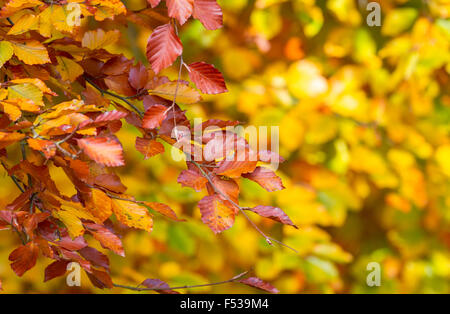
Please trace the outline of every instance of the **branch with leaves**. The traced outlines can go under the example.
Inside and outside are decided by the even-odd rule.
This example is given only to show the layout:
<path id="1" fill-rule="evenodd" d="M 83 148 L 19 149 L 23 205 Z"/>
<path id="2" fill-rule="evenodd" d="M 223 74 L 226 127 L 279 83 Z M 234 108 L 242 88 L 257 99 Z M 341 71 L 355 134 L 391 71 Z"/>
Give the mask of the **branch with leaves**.
<path id="1" fill-rule="evenodd" d="M 191 16 L 201 22 L 206 29 L 213 30 L 222 27 L 222 10 L 215 0 L 176 1 L 166 0 L 167 20 L 153 29 L 148 41 L 146 54 L 150 67 L 109 51 L 109 47 L 118 41 L 121 33 L 116 29 L 105 30 L 103 21 L 119 16 L 117 28 L 127 25 L 138 12 L 129 12 L 120 1 L 104 0 L 78 3 L 82 9 L 79 18 L 84 21 L 77 26 L 57 22 L 66 19 L 67 2 L 48 3 L 39 1 L 8 0 L 0 11 L 0 72 L 5 79 L 0 88 L 0 162 L 22 194 L 0 211 L 0 227 L 9 226 L 20 236 L 22 244 L 9 255 L 12 268 L 19 277 L 35 266 L 39 253 L 54 261 L 45 269 L 45 281 L 64 275 L 67 263 L 78 262 L 95 286 L 101 288 L 119 287 L 139 291 L 151 290 L 166 291 L 239 282 L 275 293 L 275 288 L 255 277 L 243 279 L 245 272 L 226 281 L 196 286 L 171 287 L 156 279 L 150 279 L 135 287 L 112 284 L 108 256 L 87 244 L 86 237 L 93 237 L 102 247 L 124 257 L 125 253 L 121 240 L 114 230 L 114 224 L 152 232 L 153 220 L 148 208 L 176 221 L 182 221 L 168 205 L 156 202 L 136 201 L 134 197 L 125 193 L 127 189 L 113 169 L 126 164 L 122 145 L 116 135 L 124 121 L 133 126 L 142 134 L 135 138 L 135 147 L 146 159 L 165 152 L 161 140 L 175 147 L 183 141 L 194 142 L 193 136 L 178 132 L 178 127 L 183 126 L 193 131 L 193 126 L 177 102 L 188 105 L 200 101 L 202 94 L 220 94 L 228 91 L 222 73 L 212 65 L 202 62 L 184 63 L 183 46 L 177 31 Z M 266 235 L 247 215 L 246 210 L 296 228 L 289 217 L 279 208 L 268 206 L 244 208 L 239 205 L 239 188 L 237 181 L 241 178 L 252 180 L 270 192 L 284 189 L 280 179 L 273 171 L 257 165 L 267 160 L 264 156 L 277 154 L 267 151 L 256 151 L 257 159 L 231 160 L 217 154 L 212 161 L 187 159 L 186 168 L 179 175 L 178 182 L 197 191 L 206 190 L 207 194 L 198 204 L 203 222 L 216 234 L 233 227 L 236 214 L 242 214 L 269 244 L 276 242 L 296 252 L 293 248 Z M 227 127 L 238 125 L 235 121 L 206 120 L 201 127 L 216 126 L 217 130 L 202 137 L 201 147 L 223 145 L 222 137 Z M 60 167 L 77 191 L 71 198 L 63 195 L 51 177 L 51 167 Z M 178 58 L 179 62 L 176 82 L 162 75 L 161 71 L 171 66 Z M 11 160 L 6 147 L 20 145 L 23 157 L 18 161 Z M 245 139 L 234 133 L 233 144 L 245 146 L 245 156 L 252 152 Z M 196 88 L 181 79 L 183 67 Z M 147 10 L 151 11 L 163 2 L 149 0 Z M 99 28 L 89 29 L 91 19 L 98 22 Z"/>

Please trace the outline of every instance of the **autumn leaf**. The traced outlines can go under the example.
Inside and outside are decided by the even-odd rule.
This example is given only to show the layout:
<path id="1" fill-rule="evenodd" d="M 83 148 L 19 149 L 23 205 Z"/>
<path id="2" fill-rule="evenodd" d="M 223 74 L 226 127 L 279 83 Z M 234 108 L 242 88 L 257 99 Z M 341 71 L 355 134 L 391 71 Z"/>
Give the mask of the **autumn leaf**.
<path id="1" fill-rule="evenodd" d="M 144 205 L 149 207 L 153 210 L 167 217 L 176 221 L 186 221 L 183 219 L 179 219 L 177 215 L 170 206 L 167 205 L 162 203 L 154 202 L 143 202 Z"/>
<path id="2" fill-rule="evenodd" d="M 13 46 L 10 42 L 6 41 L 0 41 L 0 68 L 13 56 L 13 52 L 14 52 Z"/>
<path id="3" fill-rule="evenodd" d="M 157 6 L 159 5 L 157 4 L 159 4 L 161 0 L 147 0 L 147 1 L 151 6 L 153 8 Z"/>
<path id="4" fill-rule="evenodd" d="M 78 145 L 86 154 L 90 158 L 95 161 L 106 166 L 111 167 L 123 166 L 125 164 L 123 156 L 123 152 L 122 147 L 119 141 L 114 137 L 99 137 L 95 138 L 85 138 L 78 140 Z"/>
<path id="5" fill-rule="evenodd" d="M 279 290 L 274 287 L 270 284 L 256 277 L 251 277 L 247 278 L 238 280 L 238 282 L 242 283 L 255 288 L 275 294 L 279 293 Z"/>
<path id="6" fill-rule="evenodd" d="M 142 123 L 142 127 L 149 129 L 153 129 L 159 127 L 164 119 L 166 118 L 167 113 L 168 109 L 166 106 L 160 105 L 152 105 L 145 113 Z"/>
<path id="7" fill-rule="evenodd" d="M 175 99 L 178 103 L 191 104 L 196 103 L 201 100 L 200 94 L 193 88 L 181 82 L 178 85 L 177 82 L 168 82 L 158 86 L 154 89 L 149 91 L 149 95 L 155 95 L 160 97 L 171 101 Z"/>
<path id="8" fill-rule="evenodd" d="M 164 146 L 159 142 L 155 140 L 151 139 L 150 139 L 138 137 L 136 139 L 135 146 L 138 151 L 144 155 L 144 159 L 147 159 L 154 156 L 164 152 Z"/>
<path id="9" fill-rule="evenodd" d="M 57 71 L 60 73 L 62 80 L 72 82 L 76 80 L 76 78 L 83 74 L 84 71 L 82 67 L 76 62 L 71 59 L 64 57 L 60 56 L 56 56 L 56 57 L 58 64 L 56 67 Z"/>
<path id="10" fill-rule="evenodd" d="M 191 64 L 187 67 L 189 72 L 189 76 L 191 79 L 202 92 L 208 94 L 217 94 L 227 92 L 225 81 L 221 73 L 213 66 L 209 64 L 202 62 L 196 62 Z"/>
<path id="11" fill-rule="evenodd" d="M 259 205 L 253 208 L 245 208 L 248 210 L 258 214 L 259 215 L 263 217 L 269 218 L 287 225 L 290 225 L 297 229 L 299 228 L 291 221 L 291 220 L 284 211 L 279 208 L 276 207 Z"/>
<path id="12" fill-rule="evenodd" d="M 159 26 L 155 29 L 151 35 L 147 44 L 146 55 L 152 67 L 153 71 L 157 74 L 162 70 L 173 64 L 173 63 L 179 55 L 181 55 L 183 48 L 182 44 L 180 40 L 176 34 L 173 27 L 170 23 Z"/>
<path id="13" fill-rule="evenodd" d="M 177 19 L 182 26 L 191 15 L 193 11 L 193 4 L 194 0 L 166 0 L 166 2 L 168 9 L 168 14 L 169 16 Z"/>
<path id="14" fill-rule="evenodd" d="M 58 260 L 48 265 L 45 269 L 44 282 L 46 282 L 53 279 L 64 275 L 67 271 L 67 266 L 70 262 L 71 261 L 62 260 Z"/>
<path id="15" fill-rule="evenodd" d="M 112 215 L 112 202 L 110 197 L 105 194 L 105 193 L 98 189 L 92 189 L 92 207 L 90 208 L 91 214 L 97 218 L 98 218 L 98 222 L 102 223 L 108 218 Z"/>
<path id="16" fill-rule="evenodd" d="M 125 256 L 125 255 L 122 243 L 119 237 L 110 230 L 100 225 L 96 224 L 89 223 L 85 223 L 86 230 L 88 230 L 94 237 L 103 247 L 111 250 L 115 253 L 121 256 Z"/>
<path id="17" fill-rule="evenodd" d="M 146 207 L 140 205 L 134 202 L 130 201 L 120 200 L 114 199 L 112 208 L 114 213 L 119 221 L 125 225 L 131 227 L 144 230 L 151 233 L 153 226 L 153 221 Z"/>
<path id="18" fill-rule="evenodd" d="M 192 170 L 183 170 L 178 177 L 177 182 L 181 184 L 183 186 L 190 187 L 198 191 L 202 190 L 205 187 L 208 180 L 203 176 L 197 172 Z"/>
<path id="19" fill-rule="evenodd" d="M 161 280 L 157 279 L 145 279 L 141 284 L 141 285 L 147 287 L 145 288 L 153 289 L 157 292 L 163 294 L 178 294 L 180 293 L 170 289 L 169 285 L 165 282 Z"/>
<path id="20" fill-rule="evenodd" d="M 16 249 L 9 255 L 9 259 L 12 263 L 11 262 L 11 267 L 18 276 L 22 276 L 25 272 L 34 267 L 36 263 L 38 255 L 39 250 L 37 246 L 32 240 L 25 245 L 20 246 Z"/>
<path id="21" fill-rule="evenodd" d="M 242 176 L 253 181 L 257 183 L 265 189 L 270 192 L 281 190 L 285 188 L 282 183 L 281 179 L 271 170 L 267 168 L 263 167 L 256 167 L 254 171 L 250 173 L 244 174 Z"/>
<path id="22" fill-rule="evenodd" d="M 203 223 L 209 226 L 211 230 L 215 233 L 219 233 L 228 229 L 232 227 L 234 223 L 235 215 L 235 211 L 231 209 L 223 203 L 219 196 L 215 195 L 210 195 L 205 197 L 197 204 L 200 210 Z"/>
<path id="23" fill-rule="evenodd" d="M 198 19 L 199 19 L 206 29 L 210 30 L 214 30 L 222 27 L 223 23 L 223 16 L 221 7 L 218 4 L 216 0 L 194 0 L 193 16 Z"/>
<path id="24" fill-rule="evenodd" d="M 44 64 L 50 62 L 47 50 L 41 43 L 35 40 L 29 40 L 31 41 L 19 42 L 10 42 L 13 46 L 14 53 L 18 58 L 20 60 L 29 65 Z"/>
<path id="25" fill-rule="evenodd" d="M 34 150 L 42 152 L 47 159 L 52 158 L 56 153 L 56 146 L 54 142 L 46 140 L 29 138 L 27 141 L 28 145 Z"/>
<path id="26" fill-rule="evenodd" d="M 99 29 L 93 31 L 89 31 L 84 34 L 82 40 L 82 46 L 91 49 L 91 50 L 104 48 L 115 43 L 120 37 L 120 32 L 117 30 L 109 31 L 105 32 L 104 30 L 99 28 Z"/>

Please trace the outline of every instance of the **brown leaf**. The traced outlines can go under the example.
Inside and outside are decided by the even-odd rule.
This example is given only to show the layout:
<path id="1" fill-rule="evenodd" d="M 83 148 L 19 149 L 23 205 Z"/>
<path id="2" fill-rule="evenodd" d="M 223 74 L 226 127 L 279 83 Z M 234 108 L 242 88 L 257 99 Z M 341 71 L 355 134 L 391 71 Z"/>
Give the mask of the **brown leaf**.
<path id="1" fill-rule="evenodd" d="M 164 119 L 166 118 L 168 108 L 166 106 L 160 105 L 157 104 L 152 106 L 146 111 L 144 116 L 143 119 L 142 126 L 143 128 L 152 129 L 159 127 Z"/>

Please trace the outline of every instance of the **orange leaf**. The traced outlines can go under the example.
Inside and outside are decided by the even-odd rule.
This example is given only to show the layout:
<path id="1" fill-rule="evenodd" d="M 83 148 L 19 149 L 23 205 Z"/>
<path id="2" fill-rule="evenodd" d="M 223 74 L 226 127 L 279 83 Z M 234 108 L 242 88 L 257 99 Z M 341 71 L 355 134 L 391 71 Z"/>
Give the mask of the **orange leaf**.
<path id="1" fill-rule="evenodd" d="M 211 195 L 203 198 L 198 204 L 201 214 L 203 223 L 209 226 L 210 229 L 215 233 L 219 233 L 232 227 L 234 223 L 235 217 L 235 211 L 230 208 L 223 203 L 219 196 L 215 195 Z"/>
<path id="2" fill-rule="evenodd" d="M 146 111 L 143 120 L 142 126 L 145 128 L 149 129 L 153 129 L 159 127 L 164 119 L 166 118 L 167 112 L 168 107 L 161 105 L 153 105 Z"/>
<path id="3" fill-rule="evenodd" d="M 188 65 L 189 76 L 191 79 L 202 92 L 208 94 L 217 94 L 227 92 L 225 81 L 221 72 L 211 65 L 203 62 L 196 62 Z"/>
<path id="4" fill-rule="evenodd" d="M 154 156 L 164 152 L 164 147 L 161 143 L 156 141 L 156 140 L 138 137 L 137 136 L 135 145 L 136 149 L 144 155 L 144 159 L 147 159 Z"/>
<path id="5" fill-rule="evenodd" d="M 114 137 L 98 137 L 96 138 L 87 138 L 79 139 L 78 142 L 79 147 L 85 152 L 87 156 L 96 162 L 104 165 L 110 167 L 124 166 L 123 150 L 121 145 L 119 141 Z"/>
<path id="6" fill-rule="evenodd" d="M 15 273 L 19 276 L 21 276 L 27 271 L 35 266 L 39 251 L 38 246 L 33 243 L 35 242 L 29 242 L 25 245 L 22 245 L 13 251 L 9 256 L 9 260 L 12 261 L 11 267 Z"/>

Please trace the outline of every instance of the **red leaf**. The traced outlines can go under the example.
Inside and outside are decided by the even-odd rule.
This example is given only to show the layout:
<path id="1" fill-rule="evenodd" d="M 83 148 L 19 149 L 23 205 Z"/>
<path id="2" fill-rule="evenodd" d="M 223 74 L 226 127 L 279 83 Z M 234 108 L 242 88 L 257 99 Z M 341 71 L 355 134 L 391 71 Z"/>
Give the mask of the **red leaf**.
<path id="1" fill-rule="evenodd" d="M 188 65 L 189 75 L 191 79 L 202 92 L 208 94 L 217 94 L 227 92 L 227 88 L 223 77 L 221 73 L 213 66 L 209 64 L 202 62 L 196 62 Z"/>
<path id="2" fill-rule="evenodd" d="M 113 288 L 113 283 L 109 274 L 103 271 L 92 269 L 91 273 L 88 272 L 86 273 L 88 276 L 93 285 L 101 289 L 108 288 L 110 289 Z"/>
<path id="3" fill-rule="evenodd" d="M 152 129 L 159 127 L 164 119 L 166 118 L 167 112 L 167 107 L 162 105 L 153 105 L 146 111 L 143 119 L 143 123 L 142 124 L 143 128 Z"/>
<path id="4" fill-rule="evenodd" d="M 165 282 L 159 279 L 146 279 L 140 284 L 150 289 L 153 289 L 157 292 L 163 294 L 178 294 L 180 293 L 173 290 L 170 290 L 170 289 L 169 285 Z"/>
<path id="5" fill-rule="evenodd" d="M 194 0 L 166 0 L 166 2 L 168 10 L 168 14 L 169 16 L 177 19 L 182 26 L 191 15 L 192 15 L 193 11 L 193 4 Z"/>
<path id="6" fill-rule="evenodd" d="M 156 141 L 156 140 L 138 137 L 137 136 L 135 145 L 136 149 L 144 155 L 144 159 L 147 159 L 154 156 L 164 152 L 164 147 L 161 143 Z"/>
<path id="7" fill-rule="evenodd" d="M 125 256 L 124 250 L 120 238 L 108 229 L 98 224 L 86 223 L 85 225 L 88 231 L 93 235 L 95 239 L 99 241 L 103 247 L 111 250 L 117 254 L 121 256 Z"/>
<path id="8" fill-rule="evenodd" d="M 193 16 L 198 19 L 199 19 L 206 29 L 210 30 L 214 30 L 223 27 L 223 14 L 221 8 L 217 3 L 216 0 L 194 0 L 194 5 Z"/>
<path id="9" fill-rule="evenodd" d="M 102 267 L 106 269 L 109 269 L 109 260 L 107 256 L 94 248 L 90 247 L 85 247 L 79 251 L 80 255 L 84 258 L 89 261 L 94 265 Z"/>
<path id="10" fill-rule="evenodd" d="M 148 72 L 146 67 L 140 63 L 136 64 L 138 65 L 132 67 L 130 70 L 128 79 L 131 86 L 137 90 L 139 90 L 143 89 L 146 85 L 148 81 Z"/>
<path id="11" fill-rule="evenodd" d="M 63 248 L 70 251 L 77 251 L 87 246 L 88 245 L 86 241 L 83 236 L 80 236 L 72 240 L 72 238 L 66 234 L 60 239 L 62 240 L 58 241 L 53 242 Z"/>
<path id="12" fill-rule="evenodd" d="M 121 145 L 119 141 L 114 137 L 98 137 L 96 138 L 89 138 L 79 139 L 78 142 L 79 147 L 82 149 L 87 156 L 96 162 L 109 167 L 124 166 L 123 150 Z"/>
<path id="13" fill-rule="evenodd" d="M 147 0 L 147 1 L 151 6 L 153 8 L 157 6 L 159 5 L 157 4 L 159 4 L 161 0 Z"/>
<path id="14" fill-rule="evenodd" d="M 45 273 L 44 282 L 46 282 L 53 279 L 57 277 L 63 276 L 66 273 L 67 269 L 67 265 L 71 262 L 69 261 L 64 260 L 60 260 L 52 263 L 48 265 L 45 269 Z"/>
<path id="15" fill-rule="evenodd" d="M 279 208 L 270 206 L 257 206 L 253 208 L 248 208 L 247 210 L 254 212 L 263 217 L 269 218 L 287 225 L 290 225 L 297 229 L 299 228 L 291 221 L 291 220 L 284 211 Z"/>
<path id="16" fill-rule="evenodd" d="M 237 282 L 239 282 L 255 288 L 257 288 L 274 294 L 279 293 L 279 292 L 280 291 L 270 284 L 256 277 L 251 277 L 243 279 L 242 279 Z"/>
<path id="17" fill-rule="evenodd" d="M 198 204 L 201 214 L 203 223 L 207 224 L 214 233 L 219 233 L 232 227 L 234 223 L 235 215 L 235 211 L 229 207 L 225 205 L 218 195 L 211 195 L 203 198 Z"/>
<path id="18" fill-rule="evenodd" d="M 12 261 L 11 266 L 13 270 L 18 276 L 22 276 L 25 272 L 34 267 L 36 263 L 37 258 L 39 250 L 37 245 L 34 244 L 34 242 L 28 242 L 26 245 L 22 245 L 13 251 L 9 256 L 9 260 Z"/>
<path id="19" fill-rule="evenodd" d="M 158 27 L 154 30 L 149 39 L 146 50 L 146 55 L 152 67 L 153 71 L 157 74 L 163 69 L 164 69 L 171 65 L 182 52 L 183 48 L 182 44 L 180 40 L 176 34 L 173 26 L 169 23 Z"/>
<path id="20" fill-rule="evenodd" d="M 177 182 L 186 187 L 190 187 L 198 191 L 202 190 L 206 185 L 208 181 L 205 177 L 200 174 L 199 173 L 192 170 L 183 170 L 178 177 Z"/>
<path id="21" fill-rule="evenodd" d="M 99 174 L 94 180 L 94 184 L 116 193 L 124 193 L 127 189 L 122 183 L 119 177 L 115 174 Z"/>
<path id="22" fill-rule="evenodd" d="M 270 192 L 281 190 L 285 188 L 282 183 L 281 179 L 271 170 L 267 168 L 263 167 L 258 167 L 251 173 L 247 174 L 243 174 L 242 176 L 253 181 L 254 181 L 260 185 L 265 189 Z"/>

